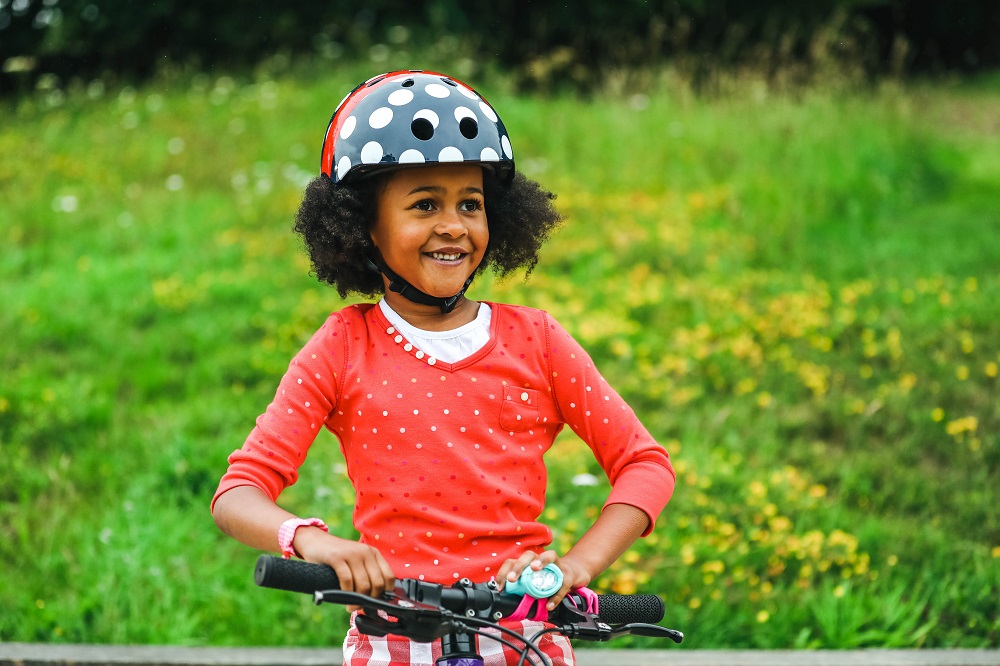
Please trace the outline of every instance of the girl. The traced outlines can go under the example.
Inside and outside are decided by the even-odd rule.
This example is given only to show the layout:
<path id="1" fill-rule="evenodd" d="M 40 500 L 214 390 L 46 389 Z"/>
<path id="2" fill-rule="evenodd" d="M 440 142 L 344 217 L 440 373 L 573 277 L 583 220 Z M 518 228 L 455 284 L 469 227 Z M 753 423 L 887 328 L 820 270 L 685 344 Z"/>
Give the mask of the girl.
<path id="1" fill-rule="evenodd" d="M 536 265 L 538 248 L 561 218 L 552 205 L 554 197 L 516 171 L 507 131 L 492 107 L 472 89 L 452 78 L 432 72 L 400 71 L 377 76 L 355 88 L 339 105 L 327 128 L 322 154 L 322 175 L 309 184 L 294 227 L 305 239 L 316 275 L 340 292 L 382 297 L 376 304 L 354 305 L 332 314 L 291 362 L 273 400 L 241 448 L 233 453 L 212 503 L 213 516 L 222 531 L 251 546 L 332 566 L 344 588 L 379 597 L 400 575 L 449 585 L 464 576 L 475 582 L 516 580 L 523 570 L 556 563 L 564 573 L 563 587 L 547 602 L 552 610 L 569 590 L 584 587 L 651 529 L 675 487 L 669 456 L 598 372 L 581 346 L 545 311 L 470 300 L 465 294 L 479 268 L 490 265 L 499 275 Z M 609 478 L 613 489 L 598 519 L 568 553 L 550 551 L 551 531 L 538 521 L 545 500 L 546 472 L 542 457 L 566 423 L 588 444 Z M 329 535 L 321 519 L 300 519 L 274 504 L 282 490 L 297 481 L 297 472 L 321 426 L 337 435 L 356 496 L 353 519 L 361 539 L 356 542 Z M 360 634 L 353 624 L 345 642 L 345 663 L 432 664 L 437 647 L 397 637 L 375 638 Z M 569 640 L 549 634 L 540 646 L 556 664 L 574 664 Z M 479 648 L 489 664 L 506 664 L 517 657 L 483 640 Z M 540 622 L 509 622 L 529 636 L 542 628 Z"/>

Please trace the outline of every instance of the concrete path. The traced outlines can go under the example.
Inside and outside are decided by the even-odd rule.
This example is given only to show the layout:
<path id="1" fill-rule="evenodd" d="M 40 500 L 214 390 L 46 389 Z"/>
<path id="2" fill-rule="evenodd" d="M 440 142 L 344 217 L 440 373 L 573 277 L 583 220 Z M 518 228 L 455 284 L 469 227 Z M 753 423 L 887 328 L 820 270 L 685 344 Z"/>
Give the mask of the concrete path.
<path id="1" fill-rule="evenodd" d="M 579 666 L 1000 666 L 1000 650 L 898 650 L 816 651 L 739 651 L 689 650 L 679 647 L 665 650 L 577 650 Z M 315 666 L 336 666 L 341 664 L 340 649 L 239 648 L 206 648 L 163 646 L 131 646 L 0 643 L 0 666 Z"/>

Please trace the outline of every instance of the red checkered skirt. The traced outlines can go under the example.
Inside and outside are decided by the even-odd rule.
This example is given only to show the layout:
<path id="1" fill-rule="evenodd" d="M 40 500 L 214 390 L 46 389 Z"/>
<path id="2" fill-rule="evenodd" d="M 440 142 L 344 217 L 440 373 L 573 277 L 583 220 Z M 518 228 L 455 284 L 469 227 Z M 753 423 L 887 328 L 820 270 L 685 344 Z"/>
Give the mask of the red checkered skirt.
<path id="1" fill-rule="evenodd" d="M 436 659 L 441 656 L 440 640 L 422 644 L 403 637 L 391 635 L 379 637 L 362 634 L 355 627 L 352 614 L 351 627 L 344 641 L 344 666 L 433 666 Z M 536 645 L 545 654 L 552 666 L 577 666 L 570 640 L 561 634 L 545 634 Z M 483 658 L 485 666 L 516 666 L 520 657 L 520 653 L 488 637 L 476 636 L 477 651 Z M 499 624 L 528 638 L 553 625 L 532 620 L 516 621 L 503 620 Z M 539 662 L 537 655 L 530 651 L 526 664 Z M 483 629 L 486 634 L 500 635 L 495 629 Z M 504 636 L 507 640 L 519 644 L 510 637 Z"/>

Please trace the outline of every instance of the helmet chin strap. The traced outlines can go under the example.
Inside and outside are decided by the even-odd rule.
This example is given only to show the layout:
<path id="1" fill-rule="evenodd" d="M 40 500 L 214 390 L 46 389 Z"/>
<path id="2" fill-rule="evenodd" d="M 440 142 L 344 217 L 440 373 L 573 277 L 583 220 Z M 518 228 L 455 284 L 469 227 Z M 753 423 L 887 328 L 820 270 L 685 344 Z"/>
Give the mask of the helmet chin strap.
<path id="1" fill-rule="evenodd" d="M 409 283 L 390 268 L 377 252 L 374 259 L 366 255 L 366 262 L 369 268 L 375 272 L 386 276 L 389 280 L 389 288 L 391 292 L 397 293 L 414 303 L 439 307 L 443 314 L 451 313 L 472 282 L 478 269 L 474 270 L 465 282 L 461 290 L 456 294 L 447 298 L 435 297 L 421 291 Z"/>

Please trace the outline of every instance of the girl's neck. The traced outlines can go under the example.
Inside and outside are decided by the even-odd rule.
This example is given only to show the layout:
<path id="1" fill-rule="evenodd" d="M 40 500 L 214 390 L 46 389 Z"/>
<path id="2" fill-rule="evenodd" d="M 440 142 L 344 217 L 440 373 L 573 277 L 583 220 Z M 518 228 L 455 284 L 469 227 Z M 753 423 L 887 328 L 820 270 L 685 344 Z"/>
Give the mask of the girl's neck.
<path id="1" fill-rule="evenodd" d="M 475 320 L 479 311 L 479 303 L 462 296 L 452 311 L 444 314 L 437 306 L 428 306 L 415 303 L 393 292 L 386 292 L 385 297 L 386 303 L 404 320 L 416 328 L 428 331 L 446 331 L 458 328 Z"/>

